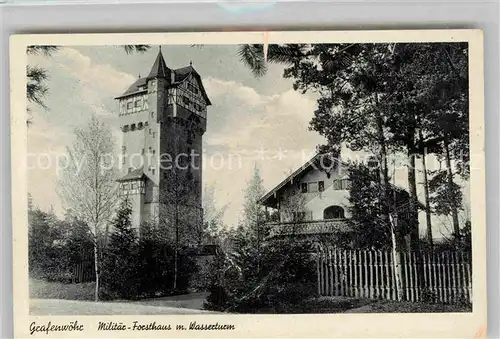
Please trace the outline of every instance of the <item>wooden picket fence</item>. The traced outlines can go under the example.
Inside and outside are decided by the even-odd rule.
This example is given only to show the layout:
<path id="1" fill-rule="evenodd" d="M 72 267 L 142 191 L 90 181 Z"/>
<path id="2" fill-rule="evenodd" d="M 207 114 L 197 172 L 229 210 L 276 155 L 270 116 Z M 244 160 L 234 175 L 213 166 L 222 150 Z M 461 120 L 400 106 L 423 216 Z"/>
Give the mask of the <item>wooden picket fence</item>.
<path id="1" fill-rule="evenodd" d="M 71 272 L 71 277 L 72 283 L 79 283 L 95 281 L 95 277 L 94 258 L 93 253 L 89 252 L 85 252 L 81 254 L 81 258 L 78 262 L 73 265 Z"/>
<path id="2" fill-rule="evenodd" d="M 396 258 L 396 265 L 393 265 L 393 251 L 359 250 L 346 250 L 328 246 L 317 246 L 316 256 L 317 264 L 318 294 L 322 296 L 345 296 L 363 298 L 398 300 L 398 292 L 395 273 L 397 269 L 400 277 L 400 300 L 438 302 L 448 303 L 471 302 L 472 298 L 471 264 L 470 259 L 460 252 L 427 253 L 423 252 L 401 253 Z"/>

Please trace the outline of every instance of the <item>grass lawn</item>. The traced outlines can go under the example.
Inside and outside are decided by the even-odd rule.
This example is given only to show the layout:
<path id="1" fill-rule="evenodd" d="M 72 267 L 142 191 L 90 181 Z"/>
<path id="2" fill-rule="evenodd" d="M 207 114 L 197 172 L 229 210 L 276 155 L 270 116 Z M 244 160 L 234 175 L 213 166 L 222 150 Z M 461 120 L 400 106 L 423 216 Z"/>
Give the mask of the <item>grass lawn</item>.
<path id="1" fill-rule="evenodd" d="M 297 304 L 278 304 L 271 308 L 267 308 L 251 311 L 248 313 L 267 314 L 308 314 L 331 313 L 441 313 L 472 312 L 471 306 L 422 303 L 418 302 L 401 302 L 385 300 L 362 299 L 345 297 L 315 297 Z"/>
<path id="2" fill-rule="evenodd" d="M 346 313 L 445 313 L 468 312 L 472 312 L 472 307 L 465 305 L 456 305 L 436 303 L 411 302 L 403 301 L 402 302 L 386 300 L 377 300 L 360 307 L 346 311 Z"/>
<path id="3" fill-rule="evenodd" d="M 93 282 L 76 284 L 66 284 L 36 279 L 30 279 L 29 281 L 30 299 L 54 299 L 77 300 L 85 300 L 90 301 L 94 300 L 95 283 Z"/>

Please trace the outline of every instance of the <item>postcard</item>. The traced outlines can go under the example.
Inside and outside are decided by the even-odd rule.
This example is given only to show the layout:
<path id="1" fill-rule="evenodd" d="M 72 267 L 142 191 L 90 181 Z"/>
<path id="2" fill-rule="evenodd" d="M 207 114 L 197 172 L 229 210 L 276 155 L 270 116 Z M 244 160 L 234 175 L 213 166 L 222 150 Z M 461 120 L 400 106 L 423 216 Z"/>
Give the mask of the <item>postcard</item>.
<path id="1" fill-rule="evenodd" d="M 11 124 L 15 337 L 20 338 L 169 338 L 173 337 L 284 338 L 476 338 L 486 334 L 486 248 L 483 62 L 483 36 L 480 30 L 397 30 L 389 31 L 345 31 L 15 35 L 11 37 Z"/>

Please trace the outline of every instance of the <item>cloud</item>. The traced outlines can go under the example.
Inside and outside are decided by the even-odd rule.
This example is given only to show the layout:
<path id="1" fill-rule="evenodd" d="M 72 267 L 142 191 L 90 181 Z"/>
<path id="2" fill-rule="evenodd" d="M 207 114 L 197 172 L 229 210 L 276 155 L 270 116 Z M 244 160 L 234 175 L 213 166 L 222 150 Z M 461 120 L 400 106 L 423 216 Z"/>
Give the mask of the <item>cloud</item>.
<path id="1" fill-rule="evenodd" d="M 205 157 L 204 177 L 207 184 L 214 184 L 216 201 L 222 206 L 228 204 L 224 220 L 231 226 L 236 224 L 243 202 L 243 192 L 256 164 L 260 170 L 267 190 L 282 180 L 291 169 L 295 170 L 312 156 L 317 145 L 325 140 L 315 132 L 308 130 L 308 125 L 316 106 L 316 100 L 291 90 L 266 95 L 259 92 L 257 88 L 251 88 L 235 81 L 227 81 L 211 77 L 204 80 L 204 84 L 213 104 L 208 110 L 208 129 L 204 136 L 206 150 Z M 211 158 L 222 158 L 225 166 L 211 167 Z"/>
<path id="2" fill-rule="evenodd" d="M 87 123 L 93 113 L 105 122 L 111 125 L 116 142 L 119 143 L 121 134 L 116 123 L 118 119 L 117 106 L 113 98 L 119 94 L 135 80 L 133 76 L 118 70 L 109 65 L 96 62 L 76 49 L 64 47 L 50 57 L 30 56 L 29 63 L 39 65 L 49 71 L 49 78 L 47 82 L 50 90 L 45 102 L 50 109 L 46 111 L 36 106 L 32 107 L 33 117 L 33 124 L 28 131 L 28 153 L 32 155 L 29 160 L 28 181 L 30 190 L 36 203 L 45 210 L 53 205 L 57 212 L 61 212 L 62 206 L 55 189 L 57 184 L 57 165 L 59 157 L 66 153 L 66 147 L 71 145 L 74 139 L 73 130 Z"/>

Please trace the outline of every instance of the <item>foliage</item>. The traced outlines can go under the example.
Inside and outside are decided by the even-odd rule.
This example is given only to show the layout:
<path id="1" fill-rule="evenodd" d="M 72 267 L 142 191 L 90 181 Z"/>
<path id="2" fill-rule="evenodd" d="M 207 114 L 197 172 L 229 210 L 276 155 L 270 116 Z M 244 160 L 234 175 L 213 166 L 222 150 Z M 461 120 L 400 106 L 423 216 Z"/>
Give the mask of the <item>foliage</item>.
<path id="1" fill-rule="evenodd" d="M 277 238 L 269 238 L 270 233 L 265 224 L 265 214 L 262 207 L 258 201 L 262 195 L 263 187 L 259 172 L 256 168 L 245 192 L 245 198 L 243 218 L 237 228 L 228 234 L 231 246 L 228 250 L 222 253 L 213 261 L 211 269 L 214 273 L 210 278 L 210 294 L 205 305 L 205 309 L 236 312 L 252 312 L 261 307 L 272 307 L 282 302 L 297 302 L 311 293 L 309 289 L 300 287 L 308 286 L 314 278 L 314 265 L 312 264 L 308 246 L 298 242 L 293 237 Z"/>
<path id="2" fill-rule="evenodd" d="M 117 211 L 117 214 L 112 223 L 113 231 L 111 235 L 109 244 L 106 248 L 104 257 L 100 269 L 102 272 L 102 285 L 103 289 L 102 293 L 106 298 L 131 299 L 137 297 L 138 283 L 138 275 L 136 271 L 138 267 L 137 258 L 137 236 L 135 232 L 132 228 L 130 217 L 132 212 L 128 200 L 124 199 Z"/>
<path id="3" fill-rule="evenodd" d="M 33 207 L 28 213 L 29 228 L 28 245 L 29 271 L 30 277 L 65 283 L 75 281 L 77 278 L 74 271 L 75 266 L 81 262 L 86 255 L 92 254 L 93 244 L 88 236 L 83 232 L 86 228 L 80 220 L 60 220 L 55 216 L 54 212 L 44 212 L 37 208 Z"/>
<path id="4" fill-rule="evenodd" d="M 143 297 L 152 297 L 160 295 L 166 295 L 184 293 L 188 290 L 192 275 L 196 274 L 197 270 L 195 260 L 190 256 L 184 255 L 181 248 L 178 260 L 178 275 L 177 280 L 178 284 L 175 289 L 173 288 L 175 251 L 174 244 L 167 238 L 163 232 L 150 223 L 146 222 L 141 225 L 141 232 L 138 244 L 137 263 L 137 271 L 139 283 L 138 294 Z"/>
<path id="5" fill-rule="evenodd" d="M 451 185 L 448 184 L 449 179 L 449 175 L 448 171 L 439 171 L 429 182 L 430 199 L 434 208 L 434 212 L 439 215 L 452 215 L 452 209 L 462 205 L 462 194 L 461 187 L 453 181 Z"/>
<path id="6" fill-rule="evenodd" d="M 353 240 L 355 248 L 370 248 L 381 249 L 386 248 L 391 245 L 390 230 L 390 226 L 387 220 L 382 218 L 382 197 L 383 191 L 379 181 L 378 172 L 361 164 L 352 164 L 347 169 L 350 182 L 349 197 L 351 218 L 348 221 L 350 228 L 354 230 Z"/>
<path id="7" fill-rule="evenodd" d="M 84 127 L 75 129 L 75 140 L 72 146 L 67 148 L 67 157 L 61 160 L 62 175 L 59 182 L 58 193 L 66 205 L 78 219 L 83 221 L 88 227 L 94 244 L 94 258 L 96 282 L 96 302 L 99 297 L 99 274 L 100 258 L 102 254 L 102 248 L 107 242 L 109 223 L 118 197 L 116 180 L 117 174 L 116 162 L 113 156 L 115 152 L 113 136 L 109 127 L 99 120 L 96 116 L 92 116 L 88 124 Z"/>

